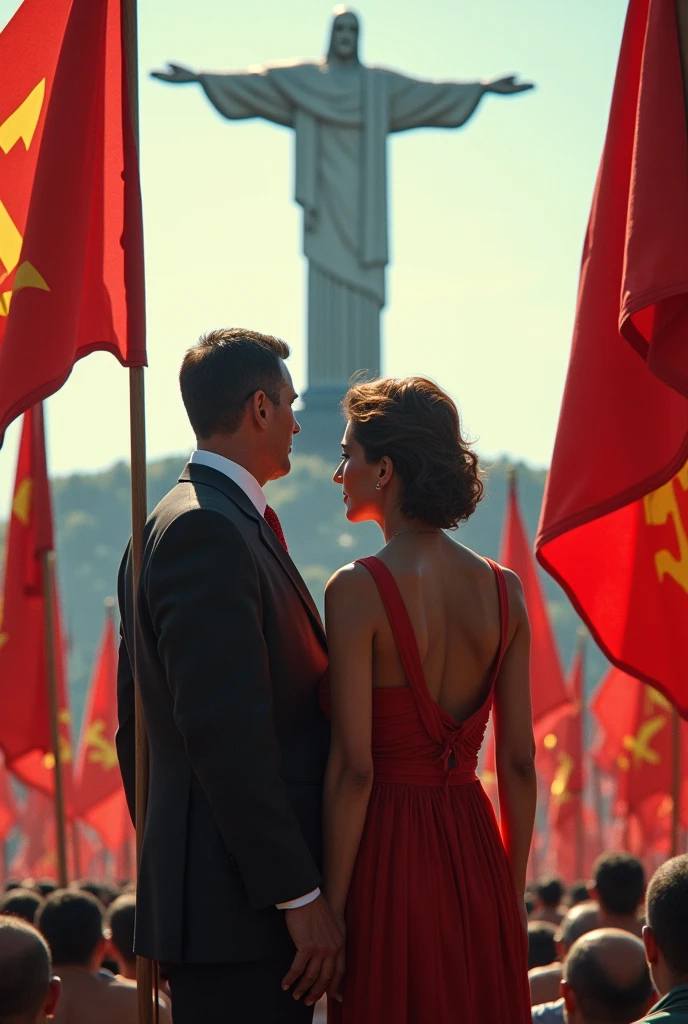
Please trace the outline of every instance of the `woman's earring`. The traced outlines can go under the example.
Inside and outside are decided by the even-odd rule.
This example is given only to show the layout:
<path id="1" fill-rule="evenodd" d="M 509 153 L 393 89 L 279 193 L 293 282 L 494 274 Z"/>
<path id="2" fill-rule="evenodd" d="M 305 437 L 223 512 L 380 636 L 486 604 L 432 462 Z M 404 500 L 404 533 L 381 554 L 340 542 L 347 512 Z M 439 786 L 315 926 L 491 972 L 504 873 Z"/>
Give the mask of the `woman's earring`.
<path id="1" fill-rule="evenodd" d="M 381 486 L 380 482 L 377 482 L 376 485 L 376 490 L 381 490 Z"/>

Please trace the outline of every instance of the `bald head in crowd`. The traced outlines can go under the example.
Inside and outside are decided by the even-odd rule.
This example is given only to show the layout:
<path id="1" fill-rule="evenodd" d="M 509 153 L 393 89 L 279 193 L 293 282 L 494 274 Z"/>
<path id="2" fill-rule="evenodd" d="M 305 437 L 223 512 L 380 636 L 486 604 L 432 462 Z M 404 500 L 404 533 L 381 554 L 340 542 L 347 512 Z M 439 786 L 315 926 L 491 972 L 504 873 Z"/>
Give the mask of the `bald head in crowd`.
<path id="1" fill-rule="evenodd" d="M 652 985 L 646 962 L 643 944 L 637 937 L 620 929 L 600 928 L 586 934 L 574 942 L 564 965 L 561 989 L 565 1002 L 565 1019 L 568 1024 L 632 1024 L 646 1012 L 652 1000 Z"/>
<path id="2" fill-rule="evenodd" d="M 33 926 L 18 918 L 0 917 L 0 1024 L 35 1024 L 54 1018 L 60 993 L 60 981 L 52 976 L 50 952 L 46 942 Z"/>

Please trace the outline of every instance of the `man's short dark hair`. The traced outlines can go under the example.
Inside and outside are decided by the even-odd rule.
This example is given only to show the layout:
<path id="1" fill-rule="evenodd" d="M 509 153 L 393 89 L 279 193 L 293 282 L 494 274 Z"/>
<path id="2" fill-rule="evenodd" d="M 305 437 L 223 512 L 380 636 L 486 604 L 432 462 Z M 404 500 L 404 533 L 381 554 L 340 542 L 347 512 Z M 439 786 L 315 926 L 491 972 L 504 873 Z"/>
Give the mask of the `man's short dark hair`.
<path id="1" fill-rule="evenodd" d="M 635 913 L 643 897 L 645 885 L 645 876 L 643 867 L 640 861 L 629 853 L 611 852 L 598 857 L 593 867 L 593 876 L 601 908 L 612 914 L 629 915 Z"/>
<path id="2" fill-rule="evenodd" d="M 47 995 L 51 979 L 51 961 L 49 948 L 37 929 L 25 921 L 10 917 L 0 917 L 0 1024 L 8 1024 L 22 1017 L 35 1017 L 41 1009 Z"/>
<path id="3" fill-rule="evenodd" d="M 90 893 L 106 908 L 120 895 L 120 889 L 106 880 L 99 881 L 89 878 L 82 878 L 70 883 L 69 889 L 72 889 Z"/>
<path id="4" fill-rule="evenodd" d="M 667 861 L 656 871 L 649 884 L 646 899 L 646 909 L 647 923 L 653 930 L 657 945 L 670 969 L 678 976 L 688 978 L 688 855 L 681 855 Z"/>
<path id="5" fill-rule="evenodd" d="M 36 924 L 48 942 L 52 953 L 53 963 L 57 965 L 73 965 L 88 966 L 103 935 L 103 908 L 97 899 L 89 893 L 73 890 L 58 890 L 47 898 L 36 919 Z"/>
<path id="6" fill-rule="evenodd" d="M 58 889 L 58 884 L 54 879 L 43 877 L 33 881 L 33 888 L 37 890 L 43 898 L 47 896 Z"/>
<path id="7" fill-rule="evenodd" d="M 239 428 L 247 401 L 257 391 L 262 390 L 274 404 L 279 404 L 281 387 L 284 380 L 281 364 L 290 354 L 288 344 L 274 337 L 238 327 L 212 331 L 200 338 L 197 344 L 188 350 L 182 363 L 179 376 L 182 398 L 193 430 L 198 439 L 206 439 L 215 433 L 233 434 Z"/>
<path id="8" fill-rule="evenodd" d="M 560 879 L 556 877 L 543 878 L 538 885 L 537 890 L 537 894 L 541 902 L 547 907 L 556 910 L 561 902 L 564 891 L 563 885 Z"/>
<path id="9" fill-rule="evenodd" d="M 590 895 L 587 882 L 579 881 L 570 885 L 567 890 L 564 898 L 566 905 L 570 908 L 579 904 L 590 900 Z"/>
<path id="10" fill-rule="evenodd" d="M 125 960 L 130 963 L 136 958 L 133 950 L 134 942 L 134 933 L 136 898 L 134 893 L 128 893 L 118 897 L 108 908 L 105 921 L 106 927 L 110 929 L 112 943 L 119 955 Z"/>
<path id="11" fill-rule="evenodd" d="M 14 916 L 33 924 L 35 920 L 36 914 L 44 902 L 42 897 L 33 890 L 18 888 L 5 893 L 0 899 L 0 914 Z"/>
<path id="12" fill-rule="evenodd" d="M 18 877 L 10 876 L 5 880 L 4 887 L 4 892 L 8 892 L 13 889 L 22 888 L 22 881 Z"/>
<path id="13" fill-rule="evenodd" d="M 572 945 L 564 966 L 564 979 L 573 989 L 582 1015 L 589 1024 L 628 1024 L 639 1019 L 645 1013 L 652 991 L 652 984 L 647 966 L 641 956 L 641 972 L 630 985 L 620 985 L 604 970 L 599 960 L 599 947 L 584 940 Z"/>
<path id="14" fill-rule="evenodd" d="M 542 921 L 530 921 L 528 925 L 528 969 L 549 965 L 557 959 L 557 955 L 555 942 L 556 926 L 550 922 Z"/>

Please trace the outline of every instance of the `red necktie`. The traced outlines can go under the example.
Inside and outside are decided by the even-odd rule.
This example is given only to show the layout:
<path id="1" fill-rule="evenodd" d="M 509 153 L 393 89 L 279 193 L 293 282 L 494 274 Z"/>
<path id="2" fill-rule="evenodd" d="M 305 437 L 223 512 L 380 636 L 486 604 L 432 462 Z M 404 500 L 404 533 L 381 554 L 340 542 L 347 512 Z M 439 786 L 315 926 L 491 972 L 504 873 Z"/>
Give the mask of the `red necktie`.
<path id="1" fill-rule="evenodd" d="M 288 548 L 280 521 L 275 511 L 268 505 L 266 505 L 264 516 L 265 521 L 271 528 L 284 549 L 288 554 Z"/>

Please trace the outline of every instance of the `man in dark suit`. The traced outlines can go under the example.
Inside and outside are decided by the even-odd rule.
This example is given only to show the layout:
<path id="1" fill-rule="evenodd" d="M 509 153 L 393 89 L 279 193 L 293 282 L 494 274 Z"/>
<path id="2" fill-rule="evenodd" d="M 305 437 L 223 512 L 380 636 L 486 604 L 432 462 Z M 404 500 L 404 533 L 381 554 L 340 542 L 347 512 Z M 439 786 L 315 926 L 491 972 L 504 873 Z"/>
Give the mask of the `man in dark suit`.
<path id="1" fill-rule="evenodd" d="M 137 896 L 136 953 L 160 961 L 171 988 L 175 1023 L 229 1021 L 274 1024 L 311 1021 L 314 1003 L 330 982 L 343 937 L 320 890 L 322 784 L 329 744 L 329 728 L 318 707 L 317 689 L 327 667 L 325 637 L 317 609 L 288 552 L 277 516 L 267 505 L 261 486 L 289 472 L 292 437 L 300 430 L 291 409 L 296 396 L 285 362 L 290 349 L 278 339 L 238 329 L 211 332 L 186 354 L 180 373 L 181 392 L 198 445 L 177 484 L 162 500 L 146 523 L 141 574 L 134 614 L 131 549 L 124 554 L 118 586 L 122 626 L 118 678 L 119 722 L 117 745 L 130 811 L 134 810 L 134 693 L 132 661 L 136 617 L 136 654 L 150 755 L 149 794 Z"/>

